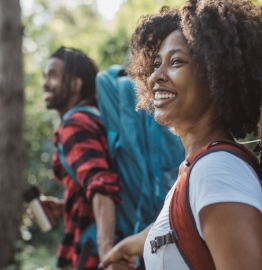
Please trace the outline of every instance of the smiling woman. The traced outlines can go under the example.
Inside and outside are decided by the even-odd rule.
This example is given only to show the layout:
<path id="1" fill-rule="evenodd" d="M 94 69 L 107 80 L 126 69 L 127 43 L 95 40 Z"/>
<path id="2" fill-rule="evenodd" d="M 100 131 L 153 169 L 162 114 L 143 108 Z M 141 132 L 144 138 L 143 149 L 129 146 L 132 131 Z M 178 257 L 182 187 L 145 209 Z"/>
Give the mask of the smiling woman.
<path id="1" fill-rule="evenodd" d="M 190 124 L 189 122 L 194 123 L 205 114 L 207 107 L 212 106 L 208 96 L 208 91 L 203 81 L 195 77 L 192 62 L 189 54 L 187 42 L 180 30 L 175 30 L 169 34 L 163 42 L 154 61 L 154 71 L 150 77 L 149 76 L 148 85 L 150 90 L 153 94 L 155 111 L 155 118 L 160 124 L 181 129 Z"/>
<path id="2" fill-rule="evenodd" d="M 154 225 L 137 234 L 122 241 L 108 253 L 103 263 L 103 267 L 122 258 L 128 260 L 130 255 L 144 253 L 146 269 L 169 270 L 173 269 L 186 270 L 260 270 L 262 263 L 262 205 L 261 172 L 256 158 L 246 149 L 235 143 L 235 139 L 243 138 L 250 132 L 257 133 L 262 94 L 262 9 L 247 0 L 187 0 L 181 11 L 175 8 L 163 7 L 159 14 L 145 16 L 140 22 L 131 38 L 130 59 L 127 71 L 137 84 L 138 107 L 153 111 L 155 118 L 159 123 L 170 127 L 180 136 L 186 151 L 186 159 L 180 166 L 178 178 L 166 197 L 165 203 Z"/>
<path id="3" fill-rule="evenodd" d="M 236 139 L 244 138 L 246 134 L 257 130 L 257 124 L 260 113 L 260 100 L 262 79 L 261 72 L 262 53 L 261 48 L 261 8 L 253 5 L 251 1 L 186 1 L 182 11 L 164 6 L 158 15 L 148 15 L 143 18 L 131 38 L 130 57 L 129 65 L 127 70 L 130 76 L 136 81 L 138 97 L 138 108 L 152 109 L 153 92 L 148 88 L 148 79 L 154 71 L 156 57 L 163 41 L 172 31 L 180 30 L 188 47 L 186 50 L 190 53 L 190 59 L 192 67 L 198 74 L 197 78 L 202 78 L 206 83 L 209 89 L 209 97 L 216 101 L 218 108 L 217 114 L 222 117 Z"/>

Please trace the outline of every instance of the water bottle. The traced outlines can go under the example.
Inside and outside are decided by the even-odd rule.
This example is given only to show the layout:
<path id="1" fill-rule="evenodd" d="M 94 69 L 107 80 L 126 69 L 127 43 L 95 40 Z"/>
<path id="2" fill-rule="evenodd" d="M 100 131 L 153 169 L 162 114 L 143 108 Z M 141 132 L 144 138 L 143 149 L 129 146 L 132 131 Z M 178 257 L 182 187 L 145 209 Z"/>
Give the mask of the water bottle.
<path id="1" fill-rule="evenodd" d="M 30 210 L 31 209 L 42 232 L 47 232 L 51 230 L 55 225 L 54 219 L 53 218 L 49 211 L 41 202 L 39 198 L 40 197 L 40 193 L 37 187 L 33 186 L 23 191 L 23 197 L 25 201 L 29 206 Z"/>

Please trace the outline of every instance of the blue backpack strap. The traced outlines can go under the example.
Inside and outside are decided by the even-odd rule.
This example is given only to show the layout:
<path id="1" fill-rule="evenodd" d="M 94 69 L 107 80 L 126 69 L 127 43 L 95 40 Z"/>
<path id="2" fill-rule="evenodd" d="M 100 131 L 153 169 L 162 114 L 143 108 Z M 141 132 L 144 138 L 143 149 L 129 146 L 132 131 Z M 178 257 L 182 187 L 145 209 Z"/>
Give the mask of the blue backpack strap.
<path id="1" fill-rule="evenodd" d="M 124 68 L 120 65 L 115 64 L 111 66 L 107 69 L 107 71 L 114 79 L 118 79 L 117 78 L 119 74 L 123 69 Z"/>
<path id="2" fill-rule="evenodd" d="M 97 228 L 96 223 L 92 223 L 89 227 L 84 230 L 80 237 L 80 243 L 79 241 L 80 247 L 82 249 L 85 244 L 85 242 L 90 240 L 90 238 L 95 245 L 91 252 L 91 254 L 96 254 L 98 253 L 97 242 L 96 235 L 97 237 Z M 115 243 L 121 240 L 119 235 L 117 234 L 115 234 L 114 237 L 114 243 Z"/>
<path id="3" fill-rule="evenodd" d="M 101 114 L 98 109 L 95 108 L 91 106 L 77 106 L 79 107 L 74 107 L 64 114 L 62 118 L 63 122 L 65 122 L 68 118 L 71 115 L 76 112 L 85 112 L 90 113 L 100 118 L 101 116 Z M 61 143 L 58 143 L 58 150 L 59 156 L 63 166 L 67 172 L 73 179 L 78 185 L 79 183 L 77 177 L 74 171 L 68 164 L 66 160 L 63 147 Z"/>
<path id="4" fill-rule="evenodd" d="M 66 161 L 66 160 L 62 144 L 60 143 L 58 143 L 58 151 L 60 160 L 64 168 L 67 172 L 73 179 L 78 185 L 79 183 L 77 179 L 76 175 L 74 171 L 68 164 Z"/>
<path id="5" fill-rule="evenodd" d="M 67 112 L 63 115 L 62 120 L 65 121 L 66 121 L 68 117 L 72 114 L 76 112 L 85 112 L 90 113 L 100 118 L 101 116 L 101 114 L 98 109 L 95 108 L 91 106 L 80 106 L 78 107 L 74 107 L 72 108 Z"/>
<path id="6" fill-rule="evenodd" d="M 88 228 L 84 230 L 80 237 L 80 248 L 81 248 L 86 244 L 84 243 L 90 239 L 95 243 L 97 243 L 97 239 L 96 238 L 97 234 L 97 230 L 96 223 L 92 223 Z M 97 254 L 98 252 L 97 246 L 96 244 L 92 251 L 92 254 Z"/>

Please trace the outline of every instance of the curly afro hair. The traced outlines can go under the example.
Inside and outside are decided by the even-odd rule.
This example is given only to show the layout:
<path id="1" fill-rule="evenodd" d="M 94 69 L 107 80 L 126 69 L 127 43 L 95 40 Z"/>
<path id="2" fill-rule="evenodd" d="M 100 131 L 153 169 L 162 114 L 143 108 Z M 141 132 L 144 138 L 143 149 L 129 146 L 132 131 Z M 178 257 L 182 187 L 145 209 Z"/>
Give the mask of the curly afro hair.
<path id="1" fill-rule="evenodd" d="M 262 95 L 262 8 L 255 5 L 249 0 L 187 0 L 181 10 L 164 6 L 160 9 L 160 13 L 155 15 L 147 15 L 142 18 L 131 38 L 130 53 L 130 58 L 127 69 L 128 74 L 135 80 L 137 87 L 138 108 L 152 110 L 152 94 L 147 85 L 148 79 L 154 70 L 154 59 L 164 39 L 172 32 L 180 29 L 188 43 L 190 54 L 196 71 L 199 64 L 204 68 L 205 79 L 210 91 L 210 96 L 217 104 L 219 116 L 223 119 L 231 133 L 237 139 L 242 139 L 249 133 L 253 132 L 257 135 Z"/>

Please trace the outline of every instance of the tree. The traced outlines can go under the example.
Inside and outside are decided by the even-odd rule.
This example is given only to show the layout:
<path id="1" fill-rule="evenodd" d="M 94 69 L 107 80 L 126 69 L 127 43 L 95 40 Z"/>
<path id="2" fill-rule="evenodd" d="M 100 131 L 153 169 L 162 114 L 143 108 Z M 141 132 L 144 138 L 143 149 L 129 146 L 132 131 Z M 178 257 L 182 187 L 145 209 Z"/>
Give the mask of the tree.
<path id="1" fill-rule="evenodd" d="M 23 30 L 20 15 L 20 7 L 19 0 L 0 0 L 0 233 L 0 268 L 7 266 L 10 262 L 13 255 L 13 245 L 18 236 L 19 225 L 21 218 L 21 210 L 22 204 L 21 198 L 23 167 L 23 141 L 22 137 L 23 125 L 23 86 L 22 63 L 22 34 Z"/>

